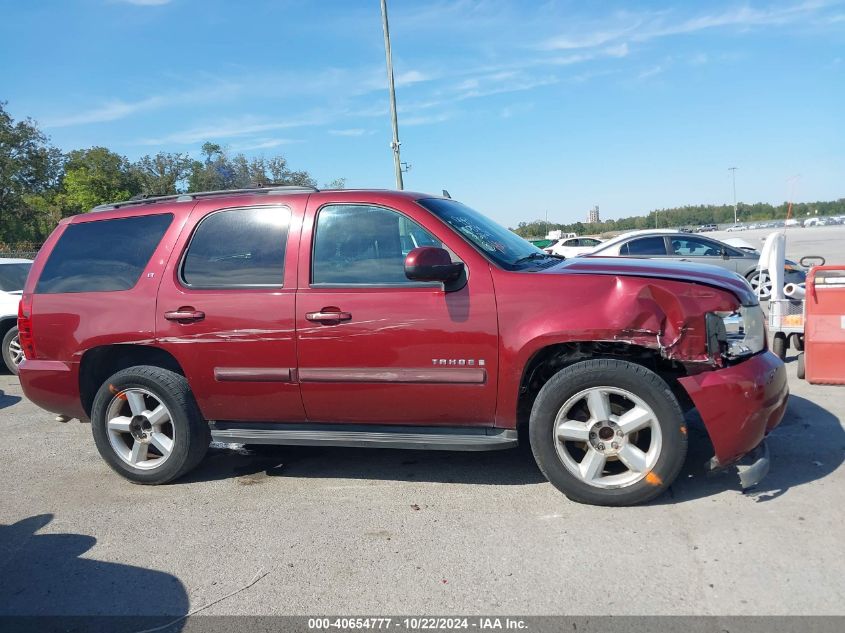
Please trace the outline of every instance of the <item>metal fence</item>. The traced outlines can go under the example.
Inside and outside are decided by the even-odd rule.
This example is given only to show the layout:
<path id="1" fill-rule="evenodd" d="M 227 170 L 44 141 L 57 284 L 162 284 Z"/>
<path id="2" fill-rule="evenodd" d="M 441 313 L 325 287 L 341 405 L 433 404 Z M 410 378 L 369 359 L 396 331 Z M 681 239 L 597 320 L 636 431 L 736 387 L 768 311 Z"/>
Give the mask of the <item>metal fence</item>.
<path id="1" fill-rule="evenodd" d="M 0 243 L 0 259 L 20 258 L 21 259 L 34 259 L 42 244 L 38 243 L 23 242 L 25 243 L 8 244 Z"/>

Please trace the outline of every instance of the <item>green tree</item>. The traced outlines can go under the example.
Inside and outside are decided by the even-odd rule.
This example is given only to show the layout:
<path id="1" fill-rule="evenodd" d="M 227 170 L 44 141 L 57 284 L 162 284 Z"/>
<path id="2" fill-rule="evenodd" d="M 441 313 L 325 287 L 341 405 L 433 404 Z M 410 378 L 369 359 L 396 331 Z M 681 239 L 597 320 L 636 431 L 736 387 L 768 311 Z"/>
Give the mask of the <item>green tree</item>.
<path id="1" fill-rule="evenodd" d="M 324 185 L 324 189 L 341 189 L 341 190 L 346 188 L 346 178 L 337 178 Z"/>
<path id="2" fill-rule="evenodd" d="M 60 200 L 65 210 L 71 213 L 86 212 L 100 204 L 128 199 L 141 192 L 141 184 L 127 159 L 103 147 L 95 147 L 85 150 L 74 150 L 68 154 L 61 186 Z"/>
<path id="3" fill-rule="evenodd" d="M 306 171 L 297 171 L 289 169 L 287 161 L 282 155 L 269 158 L 259 157 L 249 159 L 241 153 L 230 157 L 222 146 L 215 143 L 207 142 L 202 145 L 203 159 L 194 161 L 191 165 L 188 180 L 188 191 L 207 191 L 262 186 L 270 184 L 285 185 L 316 186 L 316 180 Z"/>
<path id="4" fill-rule="evenodd" d="M 153 156 L 146 155 L 131 165 L 131 170 L 140 185 L 141 193 L 148 196 L 170 195 L 184 192 L 187 188 L 193 161 L 186 154 L 160 152 Z"/>
<path id="5" fill-rule="evenodd" d="M 49 214 L 54 205 L 54 200 L 63 162 L 62 155 L 59 150 L 50 146 L 47 139 L 31 119 L 15 122 L 6 110 L 6 102 L 0 102 L 0 239 L 7 242 L 41 238 L 41 230 L 37 228 L 46 222 L 39 215 Z"/>

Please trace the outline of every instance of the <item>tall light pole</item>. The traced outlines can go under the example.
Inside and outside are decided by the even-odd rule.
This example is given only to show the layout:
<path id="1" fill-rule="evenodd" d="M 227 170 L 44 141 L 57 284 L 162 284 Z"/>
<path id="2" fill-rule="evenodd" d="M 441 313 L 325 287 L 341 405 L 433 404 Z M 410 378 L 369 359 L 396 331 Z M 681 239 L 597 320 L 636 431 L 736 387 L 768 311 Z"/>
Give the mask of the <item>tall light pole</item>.
<path id="1" fill-rule="evenodd" d="M 394 78 L 392 60 L 386 0 L 381 0 L 381 9 L 385 46 L 389 93 L 390 95 L 390 106 L 392 125 L 393 139 L 391 145 L 393 153 L 396 186 L 398 190 L 403 190 L 403 183 L 402 168 L 400 156 L 400 144 L 399 140 Z"/>
<path id="2" fill-rule="evenodd" d="M 732 167 L 727 169 L 732 172 L 733 192 L 733 201 L 735 216 L 734 224 L 737 224 L 738 220 L 737 208 L 736 193 L 736 188 L 735 173 L 738 167 Z"/>

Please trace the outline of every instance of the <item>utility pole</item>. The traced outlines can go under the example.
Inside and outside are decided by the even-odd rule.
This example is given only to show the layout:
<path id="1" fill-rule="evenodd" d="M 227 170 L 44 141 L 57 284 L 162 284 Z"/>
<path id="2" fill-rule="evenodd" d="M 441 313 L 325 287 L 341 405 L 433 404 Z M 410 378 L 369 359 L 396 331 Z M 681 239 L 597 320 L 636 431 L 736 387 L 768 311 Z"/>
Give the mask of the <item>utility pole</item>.
<path id="1" fill-rule="evenodd" d="M 734 224 L 738 224 L 737 202 L 736 197 L 736 188 L 735 173 L 738 167 L 732 167 L 727 169 L 732 172 L 733 192 L 733 201 L 734 211 L 735 215 Z"/>
<path id="2" fill-rule="evenodd" d="M 400 143 L 398 133 L 398 126 L 392 57 L 390 41 L 387 9 L 386 0 L 381 0 L 381 11 L 385 44 L 388 85 L 390 97 L 390 110 L 391 114 L 393 139 L 391 145 L 393 155 L 396 186 L 398 190 L 403 190 L 403 185 L 402 166 L 400 156 Z"/>

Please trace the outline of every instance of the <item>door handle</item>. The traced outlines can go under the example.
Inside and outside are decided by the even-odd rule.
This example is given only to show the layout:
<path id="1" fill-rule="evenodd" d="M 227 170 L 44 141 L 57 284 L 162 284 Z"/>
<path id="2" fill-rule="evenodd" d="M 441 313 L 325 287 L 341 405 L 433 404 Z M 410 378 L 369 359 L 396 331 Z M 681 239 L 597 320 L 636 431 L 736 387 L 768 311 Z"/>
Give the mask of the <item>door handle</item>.
<path id="1" fill-rule="evenodd" d="M 306 313 L 305 318 L 310 321 L 326 324 L 337 324 L 344 321 L 349 321 L 352 317 L 351 313 L 334 310 L 327 310 L 325 307 L 322 311 Z"/>
<path id="2" fill-rule="evenodd" d="M 171 321 L 186 322 L 198 321 L 205 318 L 205 313 L 201 311 L 190 308 L 181 308 L 174 311 L 169 311 L 164 313 L 164 318 Z"/>

